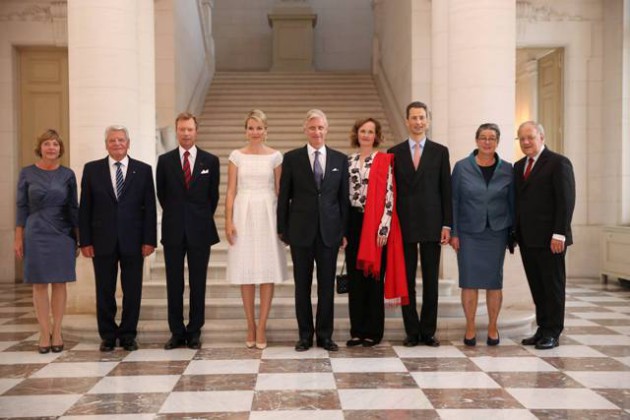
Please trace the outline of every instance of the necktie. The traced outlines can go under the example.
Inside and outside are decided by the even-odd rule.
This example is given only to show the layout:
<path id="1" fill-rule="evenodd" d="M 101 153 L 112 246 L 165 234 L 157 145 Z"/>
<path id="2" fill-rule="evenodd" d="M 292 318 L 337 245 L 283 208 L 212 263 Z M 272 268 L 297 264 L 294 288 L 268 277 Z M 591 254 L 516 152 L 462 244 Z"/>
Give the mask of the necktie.
<path id="1" fill-rule="evenodd" d="M 190 155 L 189 151 L 185 151 L 184 155 L 183 156 L 183 167 L 184 177 L 186 189 L 188 189 L 189 188 L 192 175 L 191 176 L 191 171 L 189 159 L 188 159 Z"/>
<path id="2" fill-rule="evenodd" d="M 534 160 L 533 158 L 528 158 L 528 163 L 524 173 L 524 179 L 527 180 L 531 172 L 533 166 Z"/>
<path id="3" fill-rule="evenodd" d="M 116 178 L 116 195 L 117 199 L 120 199 L 122 192 L 124 184 L 124 180 L 121 167 L 123 163 L 119 162 L 116 162 L 115 165 L 117 167 L 115 176 Z"/>
<path id="4" fill-rule="evenodd" d="M 414 167 L 417 171 L 420 162 L 421 152 L 421 148 L 420 143 L 416 143 L 414 146 L 414 150 L 413 161 Z"/>
<path id="5" fill-rule="evenodd" d="M 323 177 L 323 171 L 320 163 L 319 160 L 320 151 L 315 151 L 314 154 L 314 161 L 313 166 L 314 178 L 317 188 L 320 189 Z"/>

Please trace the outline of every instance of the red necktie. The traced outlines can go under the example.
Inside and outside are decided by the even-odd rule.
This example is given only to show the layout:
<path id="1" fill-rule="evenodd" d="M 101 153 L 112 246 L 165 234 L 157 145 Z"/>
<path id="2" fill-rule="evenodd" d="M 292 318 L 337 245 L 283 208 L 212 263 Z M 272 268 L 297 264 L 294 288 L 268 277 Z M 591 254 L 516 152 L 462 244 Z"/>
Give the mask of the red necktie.
<path id="1" fill-rule="evenodd" d="M 414 168 L 417 170 L 420 163 L 421 154 L 421 150 L 420 143 L 416 143 L 414 147 L 414 151 L 413 160 Z"/>
<path id="2" fill-rule="evenodd" d="M 531 172 L 533 166 L 534 160 L 532 157 L 528 158 L 528 163 L 524 173 L 524 179 L 527 180 Z"/>
<path id="3" fill-rule="evenodd" d="M 191 177 L 192 177 L 191 172 L 190 163 L 188 158 L 190 155 L 189 151 L 186 151 L 183 156 L 183 167 L 184 177 L 186 189 L 188 189 L 190 185 Z"/>

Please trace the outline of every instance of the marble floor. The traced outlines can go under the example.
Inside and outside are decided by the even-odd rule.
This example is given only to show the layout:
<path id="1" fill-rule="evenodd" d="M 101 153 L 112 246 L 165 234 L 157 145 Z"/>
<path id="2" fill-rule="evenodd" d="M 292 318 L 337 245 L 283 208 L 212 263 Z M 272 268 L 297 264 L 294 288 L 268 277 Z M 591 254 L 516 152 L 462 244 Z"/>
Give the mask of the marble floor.
<path id="1" fill-rule="evenodd" d="M 467 349 L 459 342 L 443 342 L 440 348 L 417 347 L 405 349 L 399 342 L 385 343 L 373 348 L 342 348 L 335 354 L 317 348 L 297 354 L 288 343 L 274 343 L 262 351 L 226 344 L 205 343 L 202 350 L 183 349 L 163 351 L 160 343 L 140 343 L 140 350 L 130 353 L 118 349 L 111 353 L 99 353 L 97 343 L 67 343 L 63 353 L 39 355 L 35 350 L 38 334 L 31 302 L 30 288 L 22 286 L 0 286 L 0 418 L 123 419 L 374 419 L 611 419 L 630 418 L 630 291 L 621 289 L 614 282 L 605 287 L 594 280 L 572 280 L 567 287 L 566 329 L 559 348 L 542 352 L 520 345 L 520 340 L 503 339 L 500 346 L 493 348 L 483 344 Z M 341 345 L 346 337 L 336 336 Z"/>

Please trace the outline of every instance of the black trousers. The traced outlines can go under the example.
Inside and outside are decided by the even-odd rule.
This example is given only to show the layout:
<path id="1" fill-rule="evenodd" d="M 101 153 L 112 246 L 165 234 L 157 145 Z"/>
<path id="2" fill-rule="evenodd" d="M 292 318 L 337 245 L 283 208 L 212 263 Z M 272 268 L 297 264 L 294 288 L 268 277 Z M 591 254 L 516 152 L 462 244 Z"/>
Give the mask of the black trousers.
<path id="1" fill-rule="evenodd" d="M 314 333 L 318 342 L 327 339 L 332 339 L 334 315 L 334 289 L 338 248 L 325 246 L 318 232 L 314 245 L 307 247 L 290 246 L 293 263 L 293 270 L 295 285 L 295 305 L 300 339 L 311 341 Z M 317 269 L 317 291 L 318 301 L 314 326 L 311 296 L 312 280 L 315 261 Z"/>
<path id="2" fill-rule="evenodd" d="M 97 321 L 99 333 L 102 340 L 114 341 L 118 338 L 122 341 L 135 339 L 140 312 L 142 289 L 143 265 L 144 259 L 141 254 L 133 255 L 121 255 L 117 249 L 114 255 L 96 256 L 92 259 L 95 275 L 97 314 Z M 116 322 L 117 305 L 115 297 L 119 265 L 121 274 L 121 284 L 123 295 L 121 321 L 119 326 Z"/>
<path id="3" fill-rule="evenodd" d="M 169 328 L 173 336 L 187 339 L 199 337 L 201 329 L 205 322 L 205 301 L 207 272 L 211 246 L 191 247 L 185 245 L 177 246 L 164 246 L 164 254 L 166 269 L 167 284 L 168 318 Z M 188 263 L 189 299 L 189 320 L 187 325 L 184 324 L 183 311 L 184 276 L 184 261 L 185 257 Z"/>
<path id="4" fill-rule="evenodd" d="M 554 255 L 548 247 L 543 248 L 521 247 L 521 256 L 536 310 L 536 320 L 538 327 L 537 334 L 546 337 L 559 338 L 564 326 L 566 277 L 565 264 L 565 252 Z"/>
<path id="5" fill-rule="evenodd" d="M 350 322 L 351 326 L 350 331 L 351 337 L 367 338 L 379 343 L 382 339 L 384 330 L 384 279 L 386 256 L 385 250 L 383 248 L 381 274 L 379 279 L 369 276 L 365 276 L 362 270 L 357 270 L 356 265 L 364 214 L 352 207 L 349 214 L 348 225 L 348 244 L 345 251 L 346 267 L 349 278 L 349 288 L 348 295 Z"/>
<path id="6" fill-rule="evenodd" d="M 402 306 L 402 312 L 405 330 L 408 337 L 429 338 L 435 335 L 437 324 L 438 302 L 438 283 L 441 248 L 439 242 L 422 242 L 418 243 L 403 243 L 406 270 L 406 274 L 409 298 L 409 305 Z M 416 275 L 418 259 L 418 247 L 419 245 L 422 277 L 422 305 L 420 317 L 418 317 L 416 298 Z"/>

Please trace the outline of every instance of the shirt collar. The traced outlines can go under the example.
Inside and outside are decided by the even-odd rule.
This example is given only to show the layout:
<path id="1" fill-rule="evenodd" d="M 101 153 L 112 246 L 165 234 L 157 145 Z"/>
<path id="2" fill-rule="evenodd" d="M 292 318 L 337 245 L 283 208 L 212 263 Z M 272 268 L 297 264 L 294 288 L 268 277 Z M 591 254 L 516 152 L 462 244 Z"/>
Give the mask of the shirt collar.
<path id="1" fill-rule="evenodd" d="M 325 157 L 326 155 L 326 147 L 325 145 L 321 147 L 318 149 L 316 149 L 309 144 L 307 142 L 307 147 L 308 155 L 311 156 L 312 156 L 315 151 L 319 151 L 321 157 Z"/>
<path id="2" fill-rule="evenodd" d="M 543 144 L 537 155 L 536 154 L 533 158 L 534 162 L 537 162 L 540 156 L 545 149 L 545 145 Z"/>
<path id="3" fill-rule="evenodd" d="M 423 150 L 427 139 L 425 135 L 420 141 L 419 143 L 421 147 Z M 409 138 L 408 141 L 409 146 L 412 150 L 413 147 L 415 147 L 416 141 L 413 140 Z"/>
<path id="4" fill-rule="evenodd" d="M 179 151 L 180 159 L 183 159 L 184 154 L 187 150 L 189 152 L 190 156 L 190 157 L 194 159 L 196 156 L 197 150 L 196 145 L 194 145 L 189 149 L 188 150 L 184 149 L 181 145 L 179 146 L 178 147 Z"/>
<path id="5" fill-rule="evenodd" d="M 124 155 L 126 156 L 122 159 L 120 161 L 123 167 L 128 167 L 129 159 L 128 155 Z M 110 156 L 108 156 L 108 162 L 109 166 L 114 166 L 114 164 L 119 161 L 117 161 Z"/>

